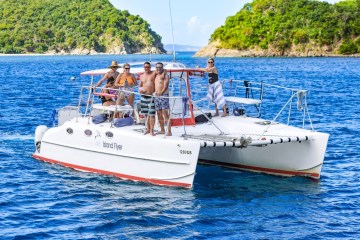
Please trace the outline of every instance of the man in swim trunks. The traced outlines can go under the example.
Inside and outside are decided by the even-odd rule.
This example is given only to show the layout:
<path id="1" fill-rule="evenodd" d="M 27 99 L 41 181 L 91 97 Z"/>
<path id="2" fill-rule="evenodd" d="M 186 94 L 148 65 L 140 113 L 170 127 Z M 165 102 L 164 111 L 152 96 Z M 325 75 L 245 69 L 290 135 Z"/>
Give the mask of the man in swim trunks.
<path id="1" fill-rule="evenodd" d="M 171 126 L 169 116 L 170 116 L 169 111 L 170 107 L 169 106 L 169 95 L 168 91 L 169 83 L 169 76 L 164 72 L 163 63 L 159 62 L 156 64 L 156 68 L 157 74 L 155 78 L 155 109 L 157 112 L 157 114 L 161 130 L 158 134 L 165 134 L 164 121 L 166 122 L 167 126 L 167 130 L 166 136 L 170 136 L 172 135 L 171 130 Z"/>
<path id="2" fill-rule="evenodd" d="M 149 133 L 153 136 L 155 136 L 153 129 L 154 129 L 155 121 L 155 107 L 154 100 L 152 96 L 155 91 L 155 74 L 156 73 L 151 70 L 151 65 L 149 62 L 145 62 L 144 65 L 144 73 L 140 76 L 139 93 L 142 94 L 141 97 L 141 112 L 145 114 L 146 119 L 146 129 L 147 127 L 145 134 Z"/>

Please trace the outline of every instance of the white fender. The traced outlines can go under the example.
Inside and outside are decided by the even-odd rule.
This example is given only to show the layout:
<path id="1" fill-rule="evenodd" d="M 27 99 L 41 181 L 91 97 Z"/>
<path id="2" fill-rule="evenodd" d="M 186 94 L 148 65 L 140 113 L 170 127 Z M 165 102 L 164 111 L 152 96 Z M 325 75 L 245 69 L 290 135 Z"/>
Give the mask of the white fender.
<path id="1" fill-rule="evenodd" d="M 44 125 L 41 125 L 37 127 L 35 131 L 35 135 L 34 142 L 35 140 L 35 145 L 42 140 L 42 138 L 45 133 L 48 129 L 48 127 Z"/>

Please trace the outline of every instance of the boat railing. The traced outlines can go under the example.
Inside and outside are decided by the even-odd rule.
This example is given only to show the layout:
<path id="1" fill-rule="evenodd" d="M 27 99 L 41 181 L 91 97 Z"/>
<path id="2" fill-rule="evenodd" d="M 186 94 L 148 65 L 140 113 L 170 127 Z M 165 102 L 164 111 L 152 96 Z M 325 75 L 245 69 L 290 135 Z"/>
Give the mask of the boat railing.
<path id="1" fill-rule="evenodd" d="M 314 130 L 312 125 L 312 121 L 310 115 L 308 107 L 307 100 L 308 91 L 296 88 L 290 88 L 277 85 L 245 80 L 224 79 L 223 81 L 224 95 L 228 96 L 232 96 L 236 97 L 241 96 L 248 99 L 253 99 L 260 100 L 257 102 L 252 102 L 256 104 L 249 104 L 255 106 L 259 114 L 258 117 L 262 116 L 261 115 L 261 108 L 263 104 L 270 104 L 275 105 L 274 100 L 278 98 L 279 95 L 283 96 L 280 100 L 280 108 L 275 116 L 271 122 L 277 122 L 282 114 L 286 113 L 286 124 L 290 125 L 293 113 L 293 105 L 296 100 L 296 110 L 302 111 L 302 128 L 305 128 L 305 124 L 308 119 L 311 130 Z M 268 105 L 265 109 L 269 109 Z M 269 127 L 273 125 L 270 123 Z M 273 97 L 269 97 L 270 94 Z"/>
<path id="2" fill-rule="evenodd" d="M 278 96 L 278 90 L 283 90 L 291 93 L 289 97 L 282 98 L 282 101 L 286 99 L 285 103 L 281 104 L 280 110 L 271 111 L 277 113 L 270 122 L 273 123 L 282 122 L 278 119 L 287 111 L 287 117 L 286 124 L 290 126 L 291 115 L 293 108 L 293 103 L 297 97 L 296 108 L 298 110 L 303 111 L 302 118 L 302 127 L 305 128 L 305 122 L 308 120 L 313 131 L 313 128 L 307 104 L 307 91 L 294 88 L 289 88 L 271 84 L 268 84 L 244 80 L 237 80 L 223 79 L 224 95 L 227 96 L 244 97 L 244 99 L 253 99 L 257 101 L 241 101 L 242 105 L 255 105 L 260 117 L 261 113 L 261 106 L 263 103 L 270 104 L 274 103 L 274 99 L 267 100 L 262 98 L 272 93 Z M 207 98 L 202 98 L 197 101 L 186 96 L 181 96 L 185 93 L 180 91 L 179 96 L 172 96 L 172 94 L 168 97 L 170 102 L 170 118 L 177 118 L 178 120 L 177 125 L 186 125 L 184 119 L 188 117 L 194 118 L 193 112 L 190 113 L 189 109 L 193 108 L 200 111 L 196 112 L 204 115 L 210 121 L 212 120 L 207 117 L 206 113 L 208 109 L 204 108 L 200 102 Z M 96 101 L 95 97 L 103 96 L 110 97 L 116 100 L 121 97 L 122 94 L 127 93 L 136 95 L 135 99 L 139 102 L 141 94 L 136 91 L 131 91 L 120 89 L 116 89 L 116 94 L 99 93 L 100 88 L 96 88 L 93 86 L 83 86 L 81 90 L 78 107 L 79 112 L 81 112 L 83 116 L 90 116 L 93 109 L 93 105 Z M 115 103 L 114 111 L 119 111 L 121 106 Z M 220 134 L 224 134 L 220 127 L 215 126 L 219 131 Z M 138 110 L 135 104 L 134 109 Z M 269 124 L 269 128 L 274 124 Z M 151 95 L 150 97 L 155 97 Z"/>
<path id="3" fill-rule="evenodd" d="M 115 90 L 117 93 L 111 94 L 99 92 L 98 88 L 91 86 L 82 86 L 79 101 L 77 108 L 82 117 L 89 117 L 89 122 L 91 117 L 97 114 L 95 110 L 109 111 L 109 110 L 115 113 L 124 110 L 123 106 L 120 106 L 116 100 L 123 96 L 120 95 L 126 93 L 130 94 L 134 94 L 137 102 L 139 102 L 140 96 L 143 95 L 136 91 L 132 91 L 120 89 L 104 88 L 100 88 L 103 89 Z M 224 134 L 220 127 L 215 124 L 205 113 L 203 109 L 197 105 L 197 103 L 190 98 L 186 96 L 171 96 L 171 93 L 170 96 L 160 96 L 163 98 L 168 98 L 170 107 L 170 115 L 169 122 L 165 126 L 172 125 L 183 126 L 184 136 L 185 139 L 187 135 L 185 126 L 191 124 L 195 124 L 194 115 L 192 109 L 194 108 L 200 111 L 209 121 L 213 123 L 214 127 L 219 131 L 220 135 Z M 96 97 L 101 97 L 101 96 L 114 98 L 116 104 L 109 106 L 104 107 L 97 103 Z M 138 105 L 134 103 L 134 108 L 133 108 L 135 120 L 140 123 Z M 144 95 L 153 99 L 157 96 L 153 95 Z M 144 122 L 145 126 L 148 120 L 148 116 L 145 116 Z M 186 121 L 190 119 L 194 121 Z M 85 93 L 87 90 L 87 94 Z"/>
<path id="4" fill-rule="evenodd" d="M 222 82 L 223 90 L 225 98 L 228 104 L 232 105 L 234 114 L 245 115 L 245 106 L 251 106 L 255 108 L 255 113 L 251 113 L 246 115 L 260 118 L 261 114 L 261 108 L 263 92 L 263 85 L 262 83 L 247 81 L 249 80 L 243 80 L 224 79 Z M 237 108 L 237 105 L 240 105 L 240 109 Z"/>

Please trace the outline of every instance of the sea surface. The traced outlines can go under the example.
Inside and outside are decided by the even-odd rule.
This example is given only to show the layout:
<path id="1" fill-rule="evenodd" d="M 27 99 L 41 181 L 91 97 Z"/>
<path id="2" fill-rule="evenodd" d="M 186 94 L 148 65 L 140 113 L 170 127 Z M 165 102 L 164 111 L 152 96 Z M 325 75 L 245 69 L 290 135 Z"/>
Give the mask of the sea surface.
<path id="1" fill-rule="evenodd" d="M 36 160 L 30 156 L 34 151 L 34 132 L 37 125 L 50 125 L 52 111 L 66 105 L 77 105 L 80 86 L 90 83 L 78 74 L 83 71 L 107 67 L 113 59 L 120 62 L 173 60 L 171 55 L 132 55 L 126 56 L 100 55 L 96 56 L 0 56 L 0 239 L 360 239 L 360 58 L 217 58 L 216 63 L 221 77 L 233 79 L 247 79 L 309 90 L 309 108 L 315 130 L 330 133 L 321 179 L 317 181 L 299 177 L 288 178 L 256 173 L 237 171 L 214 166 L 198 165 L 193 190 L 156 186 L 144 183 L 125 181 L 114 177 L 81 172 Z M 207 58 L 193 58 L 191 53 L 177 53 L 177 60 L 190 67 L 205 66 Z M 197 85 L 206 86 L 206 78 Z"/>

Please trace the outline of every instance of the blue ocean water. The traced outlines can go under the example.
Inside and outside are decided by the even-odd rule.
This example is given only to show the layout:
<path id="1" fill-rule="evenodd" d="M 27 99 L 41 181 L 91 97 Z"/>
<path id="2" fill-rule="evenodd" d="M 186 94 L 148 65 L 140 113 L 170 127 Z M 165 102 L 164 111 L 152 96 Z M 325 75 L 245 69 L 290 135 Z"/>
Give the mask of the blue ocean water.
<path id="1" fill-rule="evenodd" d="M 360 239 L 360 155 L 359 151 L 360 133 L 360 89 L 360 58 L 217 58 L 216 64 L 222 77 L 234 79 L 248 79 L 310 90 L 309 105 L 315 130 L 330 133 L 330 137 L 321 178 L 318 182 L 298 177 L 286 178 L 254 173 L 237 171 L 213 166 L 198 166 L 193 190 L 186 190 L 126 181 L 113 177 L 81 172 L 35 160 L 31 156 L 34 150 L 34 132 L 37 125 L 50 123 L 52 110 L 66 105 L 77 104 L 80 86 L 86 84 L 87 79 L 78 77 L 81 71 L 107 67 L 111 61 L 128 62 L 149 60 L 149 56 L 139 55 L 117 56 L 0 56 L 0 239 L 7 239 Z M 178 53 L 177 60 L 189 66 L 205 65 L 206 58 L 192 58 L 192 53 Z M 152 57 L 153 61 L 171 60 L 173 56 L 157 55 Z M 205 80 L 198 85 L 207 85 Z"/>

